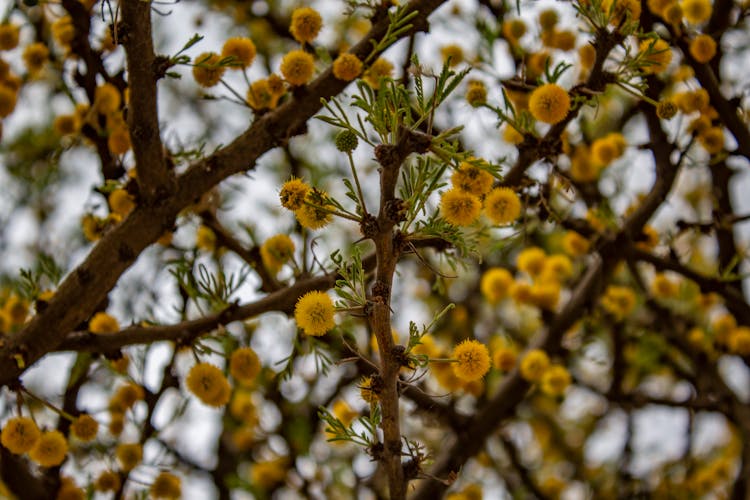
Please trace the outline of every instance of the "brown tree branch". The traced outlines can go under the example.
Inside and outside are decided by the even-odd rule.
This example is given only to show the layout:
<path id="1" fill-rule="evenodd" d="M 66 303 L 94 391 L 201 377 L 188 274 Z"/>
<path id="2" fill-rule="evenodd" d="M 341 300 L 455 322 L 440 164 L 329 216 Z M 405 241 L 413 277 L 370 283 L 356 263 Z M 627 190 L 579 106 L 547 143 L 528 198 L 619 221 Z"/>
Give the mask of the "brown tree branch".
<path id="1" fill-rule="evenodd" d="M 128 113 L 128 122 L 133 151 L 135 158 L 140 200 L 148 204 L 156 202 L 170 194 L 174 188 L 174 176 L 165 160 L 163 147 L 160 136 L 157 101 L 157 81 L 160 76 L 157 72 L 151 26 L 152 2 L 134 1 L 126 1 L 121 4 L 123 21 L 118 28 L 118 36 L 123 42 L 126 52 L 130 93 Z"/>

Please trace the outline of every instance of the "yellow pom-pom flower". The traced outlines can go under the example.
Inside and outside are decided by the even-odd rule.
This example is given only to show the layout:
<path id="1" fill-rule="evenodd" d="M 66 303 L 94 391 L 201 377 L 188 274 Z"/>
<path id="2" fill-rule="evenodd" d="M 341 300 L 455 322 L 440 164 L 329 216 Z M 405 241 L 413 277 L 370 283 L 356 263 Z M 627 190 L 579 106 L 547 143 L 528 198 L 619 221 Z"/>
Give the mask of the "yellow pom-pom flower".
<path id="1" fill-rule="evenodd" d="M 40 42 L 36 42 L 27 45 L 23 52 L 22 57 L 23 61 L 28 72 L 33 75 L 39 72 L 45 65 L 49 57 L 49 50 L 47 46 Z"/>
<path id="2" fill-rule="evenodd" d="M 68 448 L 67 442 L 63 434 L 58 431 L 55 430 L 42 433 L 29 453 L 29 459 L 44 467 L 52 467 L 60 465 L 64 460 L 67 454 Z"/>
<path id="3" fill-rule="evenodd" d="M 392 75 L 394 67 L 392 63 L 386 59 L 382 58 L 378 58 L 365 72 L 362 79 L 373 89 L 378 89 L 380 86 L 381 79 L 386 78 L 390 78 Z"/>
<path id="4" fill-rule="evenodd" d="M 617 320 L 621 320 L 628 316 L 633 310 L 636 304 L 636 296 L 634 291 L 629 287 L 613 285 L 609 285 L 605 291 L 604 295 L 601 300 L 601 304 L 603 308 L 614 316 Z"/>
<path id="5" fill-rule="evenodd" d="M 179 477 L 169 472 L 162 471 L 154 480 L 149 490 L 151 497 L 157 499 L 167 499 L 171 500 L 181 498 L 181 481 Z"/>
<path id="6" fill-rule="evenodd" d="M 616 27 L 626 20 L 631 21 L 638 22 L 639 20 L 642 8 L 641 4 L 641 0 L 604 0 L 601 5 L 601 7 L 605 13 L 611 13 L 610 24 Z"/>
<path id="7" fill-rule="evenodd" d="M 282 266 L 292 258 L 295 250 L 295 246 L 292 240 L 286 234 L 279 234 L 267 239 L 261 246 L 260 251 L 261 258 L 264 265 L 271 273 L 276 274 L 280 270 Z"/>
<path id="8" fill-rule="evenodd" d="M 558 304 L 561 288 L 560 284 L 555 281 L 547 281 L 533 284 L 530 290 L 530 302 L 540 308 L 547 310 L 554 310 Z"/>
<path id="9" fill-rule="evenodd" d="M 492 190 L 486 197 L 484 201 L 484 208 L 486 216 L 495 224 L 508 224 L 514 222 L 521 215 L 521 202 L 517 194 L 511 188 L 505 187 L 500 187 Z"/>
<path id="10" fill-rule="evenodd" d="M 455 66 L 461 63 L 464 59 L 464 55 L 463 50 L 461 46 L 457 44 L 449 44 L 441 47 L 440 51 L 444 63 L 450 62 L 451 67 Z"/>
<path id="11" fill-rule="evenodd" d="M 520 271 L 525 272 L 532 277 L 536 277 L 540 275 L 544 269 L 545 261 L 547 257 L 546 252 L 542 249 L 538 247 L 532 246 L 521 251 L 518 255 L 516 261 L 517 266 Z"/>
<path id="12" fill-rule="evenodd" d="M 704 64 L 710 61 L 715 56 L 717 48 L 716 42 L 714 40 L 710 35 L 702 34 L 696 37 L 690 42 L 689 51 L 692 57 L 699 63 Z"/>
<path id="13" fill-rule="evenodd" d="M 489 371 L 490 365 L 490 358 L 488 349 L 485 345 L 475 340 L 465 340 L 454 347 L 452 357 L 457 361 L 453 363 L 453 370 L 456 376 L 461 380 L 465 382 L 469 382 L 481 379 Z"/>
<path id="14" fill-rule="evenodd" d="M 468 83 L 466 93 L 466 101 L 473 107 L 478 107 L 486 103 L 487 99 L 487 89 L 483 81 L 477 80 L 470 80 Z"/>
<path id="15" fill-rule="evenodd" d="M 355 55 L 350 53 L 343 53 L 337 57 L 333 64 L 332 69 L 334 76 L 338 79 L 345 81 L 351 81 L 357 78 L 362 72 L 363 65 L 359 58 Z"/>
<path id="16" fill-rule="evenodd" d="M 563 237 L 562 244 L 565 253 L 572 257 L 578 257 L 588 253 L 590 246 L 590 241 L 575 231 L 567 231 Z"/>
<path id="17" fill-rule="evenodd" d="M 189 372 L 186 381 L 187 389 L 205 404 L 209 406 L 218 407 L 222 406 L 228 403 L 231 395 L 231 387 L 223 373 L 219 368 L 209 363 L 202 362 L 193 366 Z"/>
<path id="18" fill-rule="evenodd" d="M 122 471 L 128 472 L 138 466 L 142 460 L 143 456 L 143 451 L 140 443 L 120 443 L 115 450 L 115 455 L 118 463 Z"/>
<path id="19" fill-rule="evenodd" d="M 300 179 L 296 178 L 292 178 L 283 184 L 279 194 L 280 201 L 283 207 L 293 211 L 299 210 L 304 205 L 304 201 L 308 193 L 311 189 L 309 185 Z"/>
<path id="20" fill-rule="evenodd" d="M 750 328 L 744 326 L 733 329 L 729 335 L 728 342 L 728 346 L 731 353 L 737 354 L 742 356 L 746 356 L 750 355 Z"/>
<path id="21" fill-rule="evenodd" d="M 571 375 L 565 367 L 561 365 L 551 365 L 544 373 L 541 380 L 541 389 L 546 394 L 553 397 L 558 397 L 563 395 L 571 382 Z"/>
<path id="22" fill-rule="evenodd" d="M 376 386 L 374 385 L 372 377 L 365 377 L 360 380 L 359 386 L 360 392 L 360 397 L 365 401 L 371 404 L 377 402 L 379 396 L 379 392 Z"/>
<path id="23" fill-rule="evenodd" d="M 521 362 L 520 367 L 520 375 L 526 380 L 530 382 L 540 382 L 549 366 L 550 362 L 549 358 L 545 351 L 538 349 L 532 349 L 526 353 Z"/>
<path id="24" fill-rule="evenodd" d="M 563 282 L 572 276 L 573 272 L 573 268 L 571 260 L 565 254 L 555 254 L 550 256 L 545 260 L 542 272 L 540 278 L 543 281 L 548 281 Z"/>
<path id="25" fill-rule="evenodd" d="M 327 209 L 332 207 L 326 193 L 317 189 L 310 189 L 305 198 L 305 202 L 299 209 L 295 211 L 295 215 L 299 223 L 304 227 L 308 229 L 315 230 L 324 227 L 330 223 L 332 219 L 332 215 Z"/>
<path id="26" fill-rule="evenodd" d="M 529 110 L 535 119 L 545 123 L 555 124 L 563 120 L 567 115 L 570 110 L 571 103 L 569 93 L 559 85 L 553 83 L 549 83 L 537 87 L 532 93 L 529 99 Z"/>
<path id="27" fill-rule="evenodd" d="M 100 492 L 117 491 L 120 489 L 121 481 L 118 473 L 110 470 L 105 470 L 99 475 L 94 483 L 94 490 Z"/>
<path id="28" fill-rule="evenodd" d="M 664 72 L 667 68 L 672 58 L 672 51 L 668 43 L 662 39 L 652 40 L 654 39 L 648 39 L 641 42 L 639 46 L 639 51 L 644 54 L 643 59 L 644 64 L 642 68 L 645 73 L 650 74 L 658 74 Z"/>
<path id="29" fill-rule="evenodd" d="M 115 155 L 122 155 L 128 152 L 132 146 L 128 129 L 123 126 L 119 126 L 112 130 L 111 130 L 107 141 L 108 149 Z"/>
<path id="30" fill-rule="evenodd" d="M 723 129 L 719 126 L 712 126 L 707 128 L 698 135 L 698 141 L 703 148 L 710 154 L 714 155 L 722 151 L 724 147 L 724 138 Z"/>
<path id="31" fill-rule="evenodd" d="M 225 41 L 222 50 L 222 58 L 232 57 L 233 59 L 230 65 L 230 69 L 244 69 L 250 66 L 253 62 L 256 56 L 257 52 L 255 44 L 251 39 L 244 37 L 234 37 Z"/>
<path id="32" fill-rule="evenodd" d="M 508 372 L 514 369 L 516 365 L 518 356 L 516 351 L 513 347 L 504 345 L 495 349 L 493 353 L 493 366 L 497 369 L 503 372 Z"/>
<path id="33" fill-rule="evenodd" d="M 302 50 L 292 50 L 283 57 L 280 68 L 281 73 L 286 81 L 291 85 L 298 86 L 306 84 L 312 79 L 314 72 L 314 59 L 312 55 Z"/>
<path id="34" fill-rule="evenodd" d="M 122 100 L 119 90 L 112 83 L 104 83 L 96 88 L 93 109 L 104 115 L 117 111 L 120 107 Z"/>
<path id="35" fill-rule="evenodd" d="M 243 347 L 235 350 L 232 354 L 230 358 L 229 370 L 232 377 L 239 382 L 246 385 L 252 385 L 259 374 L 261 370 L 261 364 L 257 355 L 253 349 L 249 347 Z"/>
<path id="36" fill-rule="evenodd" d="M 220 55 L 213 52 L 207 52 L 201 54 L 195 58 L 192 72 L 195 80 L 198 85 L 208 88 L 212 87 L 218 84 L 225 73 L 226 66 L 218 65 L 222 58 Z"/>
<path id="37" fill-rule="evenodd" d="M 459 226 L 468 226 L 474 223 L 478 218 L 481 212 L 482 205 L 479 197 L 457 188 L 452 188 L 441 195 L 440 211 L 447 222 Z"/>
<path id="38" fill-rule="evenodd" d="M 0 25 L 0 50 L 11 50 L 17 47 L 19 42 L 19 34 L 20 30 L 18 25 L 7 23 Z"/>
<path id="39" fill-rule="evenodd" d="M 98 432 L 99 424 L 94 418 L 87 414 L 80 414 L 72 423 L 70 429 L 72 434 L 78 439 L 83 442 L 89 442 L 96 438 Z"/>
<path id="40" fill-rule="evenodd" d="M 487 171 L 479 167 L 463 161 L 451 176 L 451 182 L 453 187 L 470 193 L 476 196 L 483 196 L 491 190 L 494 179 L 493 175 Z"/>
<path id="41" fill-rule="evenodd" d="M 295 307 L 294 317 L 298 325 L 306 335 L 317 336 L 322 336 L 335 327 L 333 302 L 327 293 L 319 291 L 311 291 L 300 297 Z"/>
<path id="42" fill-rule="evenodd" d="M 244 391 L 237 391 L 236 390 L 229 407 L 229 412 L 234 418 L 248 426 L 253 426 L 257 424 L 258 418 L 257 409 L 252 397 L 251 393 Z"/>
<path id="43" fill-rule="evenodd" d="M 93 316 L 89 322 L 89 332 L 96 334 L 109 334 L 118 332 L 120 328 L 118 321 L 112 316 L 104 312 L 98 312 Z"/>
<path id="44" fill-rule="evenodd" d="M 485 299 L 491 304 L 496 304 L 508 296 L 510 287 L 513 282 L 513 277 L 509 271 L 503 268 L 495 267 L 486 271 L 482 277 L 480 283 L 480 290 Z"/>
<path id="45" fill-rule="evenodd" d="M 0 441 L 5 448 L 15 454 L 20 454 L 28 452 L 33 448 L 40 436 L 40 432 L 36 424 L 31 418 L 25 417 L 15 417 L 8 420 L 2 430 L 0 437 Z"/>
<path id="46" fill-rule="evenodd" d="M 0 84 L 0 118 L 6 117 L 12 113 L 15 109 L 17 102 L 17 93 L 12 89 L 4 85 Z"/>
<path id="47" fill-rule="evenodd" d="M 308 43 L 313 41 L 317 36 L 321 29 L 323 24 L 321 16 L 315 9 L 308 7 L 302 7 L 294 10 L 291 17 L 290 32 L 296 41 L 303 43 Z"/>
<path id="48" fill-rule="evenodd" d="M 127 190 L 120 188 L 111 192 L 108 198 L 108 201 L 111 211 L 125 218 L 136 206 L 134 198 Z"/>
<path id="49" fill-rule="evenodd" d="M 682 0 L 680 4 L 684 17 L 690 24 L 700 24 L 709 20 L 712 13 L 712 5 L 710 0 Z"/>

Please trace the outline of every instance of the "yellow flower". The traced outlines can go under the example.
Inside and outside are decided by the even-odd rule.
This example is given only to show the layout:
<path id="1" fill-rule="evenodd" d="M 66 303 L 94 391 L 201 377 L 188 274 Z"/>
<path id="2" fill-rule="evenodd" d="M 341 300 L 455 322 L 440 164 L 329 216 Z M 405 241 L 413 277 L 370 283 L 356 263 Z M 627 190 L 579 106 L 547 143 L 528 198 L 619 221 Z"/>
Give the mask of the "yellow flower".
<path id="1" fill-rule="evenodd" d="M 636 304 L 636 296 L 634 291 L 629 287 L 613 285 L 609 285 L 605 291 L 604 295 L 601 299 L 601 304 L 603 308 L 614 316 L 617 320 L 621 320 L 628 316 L 633 310 Z"/>
<path id="2" fill-rule="evenodd" d="M 513 278 L 510 272 L 503 268 L 494 267 L 485 272 L 481 279 L 480 286 L 480 290 L 485 299 L 491 304 L 496 304 L 508 296 L 510 286 L 513 282 Z"/>
<path id="3" fill-rule="evenodd" d="M 69 477 L 62 476 L 61 478 L 60 485 L 55 500 L 86 500 L 87 497 L 84 491 L 79 487 L 78 487 L 73 479 Z"/>
<path id="4" fill-rule="evenodd" d="M 61 47 L 68 47 L 75 37 L 75 27 L 70 16 L 64 16 L 54 20 L 50 27 L 51 32 L 55 40 Z"/>
<path id="5" fill-rule="evenodd" d="M 123 126 L 119 126 L 112 130 L 111 130 L 107 141 L 108 149 L 115 155 L 124 155 L 131 147 L 131 143 L 128 129 Z"/>
<path id="6" fill-rule="evenodd" d="M 250 472 L 250 477 L 252 484 L 264 489 L 269 489 L 278 483 L 284 482 L 287 472 L 288 461 L 286 457 L 282 457 L 276 459 L 257 462 L 252 465 Z"/>
<path id="7" fill-rule="evenodd" d="M 644 54 L 642 70 L 648 74 L 656 74 L 664 72 L 667 68 L 672 58 L 672 52 L 668 43 L 662 39 L 646 39 L 641 42 L 639 46 L 640 53 Z"/>
<path id="8" fill-rule="evenodd" d="M 239 382 L 246 385 L 252 385 L 261 370 L 261 364 L 257 355 L 253 349 L 249 347 L 243 347 L 235 350 L 232 354 L 230 358 L 229 370 L 232 377 Z"/>
<path id="9" fill-rule="evenodd" d="M 312 189 L 307 192 L 304 203 L 299 209 L 295 211 L 295 215 L 299 223 L 304 227 L 308 229 L 315 230 L 324 227 L 332 221 L 332 215 L 324 208 L 332 207 L 325 192 L 317 189 Z"/>
<path id="10" fill-rule="evenodd" d="M 675 0 L 648 0 L 647 3 L 648 9 L 654 14 L 661 16 L 663 16 L 663 13 L 666 7 L 668 7 Z"/>
<path id="11" fill-rule="evenodd" d="M 356 55 L 349 53 L 343 53 L 337 57 L 333 64 L 332 69 L 334 76 L 338 79 L 345 81 L 351 81 L 357 78 L 362 73 L 363 64 Z"/>
<path id="12" fill-rule="evenodd" d="M 715 56 L 717 47 L 716 43 L 711 36 L 704 34 L 700 34 L 691 41 L 689 47 L 689 51 L 692 57 L 699 63 L 704 64 L 710 61 Z"/>
<path id="13" fill-rule="evenodd" d="M 197 229 L 196 234 L 196 247 L 202 250 L 210 252 L 214 250 L 216 246 L 216 236 L 212 229 L 204 225 L 200 225 Z"/>
<path id="14" fill-rule="evenodd" d="M 662 273 L 659 273 L 655 275 L 651 285 L 651 292 L 655 297 L 662 298 L 670 298 L 676 296 L 679 291 L 679 286 L 666 275 Z"/>
<path id="15" fill-rule="evenodd" d="M 520 133 L 517 129 L 509 124 L 506 124 L 503 128 L 502 138 L 507 142 L 514 145 L 520 145 L 524 140 L 524 135 Z"/>
<path id="16" fill-rule="evenodd" d="M 342 399 L 337 399 L 334 403 L 332 407 L 332 414 L 346 426 L 349 426 L 354 419 L 359 416 L 359 412 L 353 409 Z"/>
<path id="17" fill-rule="evenodd" d="M 550 31 L 554 29 L 558 22 L 559 16 L 556 10 L 552 8 L 548 8 L 540 12 L 538 16 L 538 21 L 542 31 Z"/>
<path id="18" fill-rule="evenodd" d="M 468 162 L 462 162 L 457 169 L 455 169 L 451 177 L 451 182 L 453 187 L 468 192 L 477 196 L 481 196 L 489 192 L 492 188 L 494 177 L 487 171 Z"/>
<path id="19" fill-rule="evenodd" d="M 244 391 L 237 391 L 236 390 L 229 407 L 229 412 L 231 416 L 248 426 L 254 426 L 257 424 L 258 420 L 257 410 L 251 393 Z"/>
<path id="20" fill-rule="evenodd" d="M 657 102 L 656 111 L 657 116 L 661 119 L 669 120 L 677 114 L 678 108 L 676 104 L 673 100 L 669 99 L 663 99 Z"/>
<path id="21" fill-rule="evenodd" d="M 480 106 L 486 103 L 487 99 L 487 89 L 484 83 L 479 80 L 469 80 L 466 93 L 466 100 L 471 106 L 476 107 Z"/>
<path id="22" fill-rule="evenodd" d="M 576 41 L 576 37 L 575 33 L 569 30 L 563 30 L 559 31 L 554 31 L 551 42 L 551 47 L 560 50 L 565 51 L 569 51 L 575 48 Z"/>
<path id="23" fill-rule="evenodd" d="M 233 60 L 230 66 L 231 69 L 244 69 L 250 66 L 255 59 L 257 51 L 255 45 L 251 39 L 244 37 L 233 37 L 225 41 L 222 50 L 222 58 L 233 57 Z"/>
<path id="24" fill-rule="evenodd" d="M 0 441 L 4 447 L 15 454 L 20 454 L 28 452 L 33 448 L 40 436 L 40 432 L 36 424 L 31 418 L 25 417 L 15 417 L 8 420 L 2 430 L 0 437 Z"/>
<path id="25" fill-rule="evenodd" d="M 531 302 L 532 295 L 531 294 L 531 284 L 525 281 L 521 281 L 515 280 L 511 285 L 509 289 L 509 293 L 511 297 L 514 301 L 518 303 L 527 304 Z"/>
<path id="26" fill-rule="evenodd" d="M 310 190 L 310 186 L 300 179 L 296 178 L 292 178 L 283 184 L 279 194 L 280 200 L 283 207 L 293 211 L 299 210 L 304 205 L 304 201 L 307 195 Z"/>
<path id="27" fill-rule="evenodd" d="M 303 43 L 308 43 L 313 41 L 317 36 L 322 27 L 322 19 L 319 13 L 311 7 L 302 7 L 294 10 L 291 17 L 290 32 L 296 41 Z"/>
<path id="28" fill-rule="evenodd" d="M 591 43 L 587 43 L 578 48 L 579 60 L 583 69 L 586 70 L 590 70 L 593 66 L 595 61 L 596 55 L 596 49 Z"/>
<path id="29" fill-rule="evenodd" d="M 115 333 L 120 330 L 119 324 L 114 317 L 104 312 L 98 312 L 93 316 L 89 322 L 89 332 L 96 334 L 104 334 Z"/>
<path id="30" fill-rule="evenodd" d="M 571 277 L 573 273 L 573 269 L 571 261 L 566 255 L 560 254 L 555 254 L 550 256 L 545 260 L 541 276 L 542 281 L 549 281 L 562 282 Z"/>
<path id="31" fill-rule="evenodd" d="M 701 111 L 708 107 L 710 101 L 708 93 L 705 89 L 700 88 L 693 91 L 676 93 L 674 97 L 677 105 L 683 113 L 687 114 L 696 111 Z"/>
<path id="32" fill-rule="evenodd" d="M 361 398 L 365 401 L 371 404 L 377 402 L 379 394 L 378 388 L 373 386 L 373 381 L 372 377 L 363 377 L 360 381 L 359 385 L 360 393 Z"/>
<path id="33" fill-rule="evenodd" d="M 445 220 L 451 224 L 462 226 L 469 226 L 477 220 L 481 211 L 481 201 L 477 196 L 462 190 L 456 188 L 452 188 L 442 194 L 441 199 L 440 209 Z"/>
<path id="34" fill-rule="evenodd" d="M 750 355 L 750 328 L 745 326 L 741 326 L 732 330 L 729 335 L 728 344 L 730 352 L 743 356 L 747 356 Z"/>
<path id="35" fill-rule="evenodd" d="M 58 431 L 55 430 L 42 433 L 29 453 L 29 459 L 44 467 L 52 467 L 60 465 L 64 460 L 67 454 L 68 448 L 66 438 Z"/>
<path id="36" fill-rule="evenodd" d="M 105 470 L 98 476 L 94 484 L 94 490 L 100 492 L 116 491 L 120 489 L 121 480 L 119 474 L 113 471 L 109 470 Z"/>
<path id="37" fill-rule="evenodd" d="M 526 353 L 521 362 L 520 367 L 520 375 L 526 380 L 530 382 L 537 382 L 541 381 L 544 374 L 549 367 L 550 361 L 545 351 L 538 349 L 532 349 Z"/>
<path id="38" fill-rule="evenodd" d="M 484 209 L 487 216 L 494 224 L 508 224 L 513 222 L 521 215 L 521 202 L 518 196 L 511 188 L 505 187 L 500 187 L 492 190 L 486 197 L 484 201 Z"/>
<path id="39" fill-rule="evenodd" d="M 701 132 L 698 136 L 698 141 L 700 144 L 709 154 L 713 155 L 722 151 L 724 146 L 724 138 L 723 129 L 719 126 L 711 126 Z"/>
<path id="40" fill-rule="evenodd" d="M 712 12 L 712 5 L 710 0 L 682 0 L 680 5 L 685 18 L 690 24 L 700 24 L 710 19 Z"/>
<path id="41" fill-rule="evenodd" d="M 247 93 L 246 98 L 247 102 L 252 109 L 258 111 L 265 109 L 274 109 L 278 102 L 280 95 L 276 96 L 272 93 L 269 84 L 268 79 L 259 79 L 252 83 Z"/>
<path id="42" fill-rule="evenodd" d="M 159 499 L 177 499 L 181 498 L 181 481 L 179 477 L 171 473 L 164 471 L 162 471 L 154 480 L 149 490 L 151 497 Z"/>
<path id="43" fill-rule="evenodd" d="M 72 434 L 81 441 L 86 442 L 92 441 L 97 436 L 99 425 L 97 421 L 87 414 L 80 414 L 73 422 L 70 428 Z"/>
<path id="44" fill-rule="evenodd" d="M 23 52 L 22 57 L 27 70 L 32 75 L 40 71 L 46 63 L 49 57 L 49 50 L 47 46 L 39 41 L 26 46 Z"/>
<path id="45" fill-rule="evenodd" d="M 508 372 L 515 368 L 517 360 L 517 353 L 515 349 L 509 346 L 500 346 L 493 351 L 493 364 L 495 368 L 503 372 Z"/>
<path id="46" fill-rule="evenodd" d="M 19 26 L 13 24 L 5 23 L 0 26 L 0 50 L 11 50 L 17 47 L 19 42 Z"/>
<path id="47" fill-rule="evenodd" d="M 541 380 L 541 389 L 546 394 L 553 397 L 558 397 L 563 395 L 571 382 L 571 375 L 565 367 L 561 365 L 552 365 L 546 370 L 545 370 Z"/>
<path id="48" fill-rule="evenodd" d="M 55 119 L 53 123 L 53 128 L 57 134 L 62 135 L 70 135 L 76 133 L 79 129 L 80 125 L 77 118 L 76 114 L 67 114 L 65 115 L 58 115 Z"/>
<path id="49" fill-rule="evenodd" d="M 110 400 L 110 409 L 123 412 L 135 405 L 137 401 L 144 399 L 145 395 L 143 388 L 139 385 L 133 382 L 129 382 L 119 387 Z"/>
<path id="50" fill-rule="evenodd" d="M 115 456 L 120 467 L 124 472 L 128 472 L 135 468 L 142 460 L 143 452 L 142 447 L 140 443 L 120 443 L 115 450 Z"/>
<path id="51" fill-rule="evenodd" d="M 197 84 L 203 87 L 209 88 L 218 84 L 226 70 L 226 66 L 220 66 L 219 63 L 222 59 L 220 55 L 213 52 L 205 52 L 196 57 L 194 61 L 194 65 L 192 70 L 193 76 Z"/>
<path id="52" fill-rule="evenodd" d="M 327 293 L 319 291 L 311 291 L 304 295 L 297 301 L 294 314 L 296 322 L 305 334 L 313 336 L 322 336 L 335 327 L 333 302 Z"/>
<path id="53" fill-rule="evenodd" d="M 231 395 L 231 387 L 223 373 L 219 368 L 209 363 L 202 362 L 193 366 L 189 372 L 186 379 L 186 383 L 188 390 L 201 400 L 204 404 L 215 407 L 219 407 L 228 403 Z"/>
<path id="54" fill-rule="evenodd" d="M 736 328 L 737 324 L 734 316 L 728 313 L 724 313 L 714 318 L 711 323 L 711 327 L 714 337 L 718 343 L 727 345 L 731 332 Z"/>
<path id="55" fill-rule="evenodd" d="M 133 196 L 126 190 L 121 188 L 111 192 L 108 198 L 110 209 L 115 213 L 125 218 L 136 206 Z"/>
<path id="56" fill-rule="evenodd" d="M 444 46 L 440 48 L 441 55 L 444 63 L 449 62 L 451 67 L 455 66 L 463 62 L 464 58 L 463 50 L 460 45 L 454 44 L 449 44 Z"/>
<path id="57" fill-rule="evenodd" d="M 529 99 L 529 109 L 533 117 L 540 121 L 551 124 L 555 124 L 563 120 L 567 115 L 570 109 L 571 104 L 570 97 L 567 91 L 558 85 L 553 83 L 549 83 L 537 87 L 532 93 Z"/>
<path id="58" fill-rule="evenodd" d="M 536 277 L 540 275 L 544 269 L 545 261 L 547 257 L 546 252 L 542 249 L 538 247 L 532 246 L 521 251 L 516 258 L 516 263 L 519 270 L 526 273 L 532 277 Z"/>
<path id="59" fill-rule="evenodd" d="M 611 13 L 610 24 L 614 26 L 618 26 L 626 19 L 630 21 L 638 22 L 641 14 L 641 0 L 604 0 L 601 5 L 602 9 L 605 13 Z"/>
<path id="60" fill-rule="evenodd" d="M 372 89 L 379 89 L 381 79 L 391 77 L 394 67 L 392 63 L 386 59 L 382 58 L 379 58 L 364 72 L 363 79 Z"/>
<path id="61" fill-rule="evenodd" d="M 526 33 L 527 29 L 526 25 L 523 19 L 517 18 L 509 20 L 506 19 L 503 23 L 502 30 L 503 34 L 507 40 L 511 43 L 517 43 L 520 38 Z"/>
<path id="62" fill-rule="evenodd" d="M 574 231 L 567 231 L 563 237 L 562 244 L 564 251 L 569 255 L 573 257 L 581 256 L 587 254 L 590 247 L 590 242 L 580 234 Z"/>
<path id="63" fill-rule="evenodd" d="M 292 240 L 286 234 L 279 234 L 268 239 L 260 246 L 260 253 L 263 264 L 271 273 L 276 274 L 286 262 L 290 260 L 294 254 L 295 246 Z"/>
<path id="64" fill-rule="evenodd" d="M 4 85 L 0 84 L 0 118 L 3 118 L 11 114 L 14 110 L 16 106 L 17 100 L 17 93 L 13 90 Z"/>
<path id="65" fill-rule="evenodd" d="M 549 281 L 547 282 L 541 282 L 533 284 L 530 290 L 530 302 L 540 308 L 548 310 L 554 310 L 556 307 L 559 300 L 560 292 L 560 283 L 553 281 Z"/>
<path id="66" fill-rule="evenodd" d="M 29 305 L 28 301 L 16 295 L 11 295 L 7 300 L 3 307 L 3 309 L 11 323 L 15 325 L 19 325 L 24 323 L 28 315 L 29 309 Z"/>
<path id="67" fill-rule="evenodd" d="M 461 380 L 465 382 L 469 382 L 480 379 L 489 371 L 490 365 L 490 358 L 488 349 L 485 345 L 475 340 L 465 340 L 454 347 L 452 356 L 456 361 L 453 365 L 453 370 L 456 376 Z"/>
<path id="68" fill-rule="evenodd" d="M 289 84 L 296 86 L 304 85 L 312 79 L 314 72 L 314 60 L 312 55 L 302 50 L 292 50 L 283 57 L 280 68 L 282 75 Z"/>
<path id="69" fill-rule="evenodd" d="M 100 113 L 106 115 L 119 110 L 122 100 L 119 90 L 112 84 L 105 83 L 96 88 L 93 108 Z"/>

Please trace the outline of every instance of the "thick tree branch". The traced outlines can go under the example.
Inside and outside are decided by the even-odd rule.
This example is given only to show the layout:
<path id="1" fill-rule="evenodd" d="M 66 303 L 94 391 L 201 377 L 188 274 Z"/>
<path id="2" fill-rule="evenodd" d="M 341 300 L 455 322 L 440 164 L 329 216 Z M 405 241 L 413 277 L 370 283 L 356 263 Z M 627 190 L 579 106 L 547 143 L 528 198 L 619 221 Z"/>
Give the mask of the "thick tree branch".
<path id="1" fill-rule="evenodd" d="M 140 199 L 147 204 L 153 203 L 170 194 L 174 186 L 174 176 L 165 160 L 158 119 L 157 94 L 157 81 L 158 77 L 151 28 L 151 2 L 135 1 L 126 1 L 121 4 L 123 20 L 118 32 L 126 49 L 129 87 L 131 91 L 128 112 L 129 129 L 135 158 Z"/>

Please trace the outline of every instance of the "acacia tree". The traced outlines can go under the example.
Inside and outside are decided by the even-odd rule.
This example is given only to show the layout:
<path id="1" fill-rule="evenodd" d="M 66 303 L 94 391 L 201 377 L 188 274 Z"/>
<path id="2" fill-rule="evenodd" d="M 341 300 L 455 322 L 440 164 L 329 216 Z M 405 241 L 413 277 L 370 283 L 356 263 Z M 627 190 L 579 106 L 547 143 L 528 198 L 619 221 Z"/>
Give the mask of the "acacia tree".
<path id="1" fill-rule="evenodd" d="M 746 381 L 750 351 L 750 309 L 743 291 L 742 213 L 737 210 L 735 173 L 746 168 L 750 145 L 743 95 L 746 77 L 733 69 L 746 58 L 746 5 L 725 0 L 589 0 L 540 6 L 525 2 L 321 2 L 305 6 L 279 2 L 25 1 L 8 4 L 0 29 L 0 114 L 4 118 L 0 380 L 3 387 L 0 471 L 5 494 L 22 498 L 147 497 L 291 497 L 482 498 L 507 494 L 536 497 L 727 496 L 750 499 L 750 414 Z M 648 448 L 655 428 L 659 450 Z M 192 22 L 197 35 L 178 29 Z"/>

